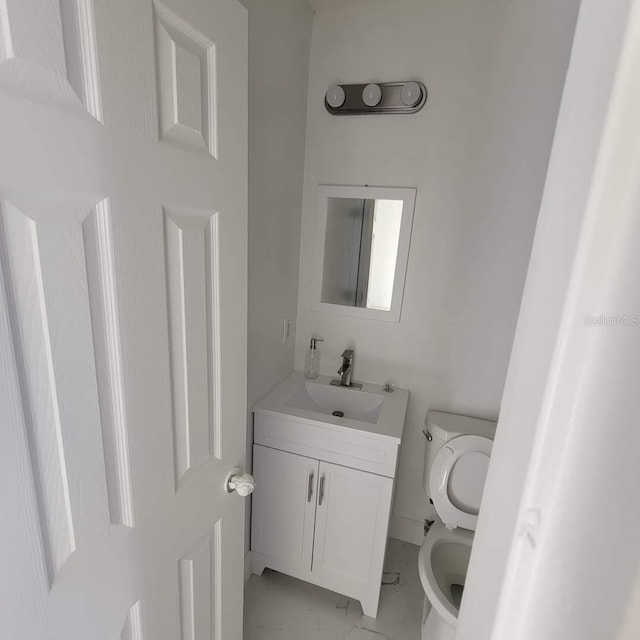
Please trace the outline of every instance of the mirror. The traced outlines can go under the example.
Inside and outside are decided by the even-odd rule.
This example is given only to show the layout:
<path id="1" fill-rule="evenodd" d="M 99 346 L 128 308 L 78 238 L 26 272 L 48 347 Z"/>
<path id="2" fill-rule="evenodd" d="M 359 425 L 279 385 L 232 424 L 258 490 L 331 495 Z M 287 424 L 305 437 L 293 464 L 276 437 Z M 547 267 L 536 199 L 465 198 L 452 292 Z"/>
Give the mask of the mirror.
<path id="1" fill-rule="evenodd" d="M 328 197 L 321 302 L 390 311 L 402 214 L 403 200 L 394 200 Z"/>
<path id="2" fill-rule="evenodd" d="M 318 285 L 316 304 L 325 310 L 395 321 L 399 321 L 402 292 L 404 284 L 415 195 L 414 189 L 391 189 L 364 187 L 326 187 L 319 188 Z"/>

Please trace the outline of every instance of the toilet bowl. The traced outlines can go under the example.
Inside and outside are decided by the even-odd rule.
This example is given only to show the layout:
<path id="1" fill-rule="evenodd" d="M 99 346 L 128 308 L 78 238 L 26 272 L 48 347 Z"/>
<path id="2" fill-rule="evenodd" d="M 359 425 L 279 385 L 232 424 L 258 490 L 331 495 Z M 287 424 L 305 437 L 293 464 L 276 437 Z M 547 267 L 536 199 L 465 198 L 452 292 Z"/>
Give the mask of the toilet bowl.
<path id="1" fill-rule="evenodd" d="M 471 551 L 473 536 L 470 531 L 460 529 L 450 530 L 440 523 L 435 523 L 431 528 L 419 552 L 418 566 L 420 579 L 426 595 L 434 611 L 451 627 L 455 629 L 466 577 Z"/>
<path id="2" fill-rule="evenodd" d="M 495 429 L 495 422 L 440 412 L 428 412 L 424 434 L 426 438 L 424 487 L 439 517 L 427 533 L 419 554 L 419 575 L 425 594 L 425 614 L 423 618 L 422 634 L 423 640 L 454 640 L 470 556 Z"/>

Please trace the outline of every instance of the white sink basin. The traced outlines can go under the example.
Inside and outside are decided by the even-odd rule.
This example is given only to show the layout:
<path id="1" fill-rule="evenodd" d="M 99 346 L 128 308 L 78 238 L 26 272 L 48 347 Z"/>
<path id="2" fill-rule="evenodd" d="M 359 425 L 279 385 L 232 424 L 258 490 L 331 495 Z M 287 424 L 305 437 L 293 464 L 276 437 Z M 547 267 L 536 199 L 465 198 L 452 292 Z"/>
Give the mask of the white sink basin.
<path id="1" fill-rule="evenodd" d="M 286 406 L 294 408 L 316 412 L 337 417 L 341 417 L 363 421 L 369 423 L 377 423 L 384 398 L 383 394 L 365 392 L 360 390 L 335 386 L 321 382 L 309 381 L 305 380 L 303 385 L 299 387 L 287 401 Z"/>
<path id="2" fill-rule="evenodd" d="M 271 392 L 255 405 L 254 412 L 260 414 L 293 418 L 298 422 L 321 424 L 330 429 L 352 429 L 391 439 L 397 443 L 401 441 L 408 401 L 408 391 L 401 389 L 386 393 L 381 386 L 369 383 L 363 383 L 362 389 L 340 387 L 330 385 L 332 377 L 321 376 L 312 381 L 305 379 L 302 372 L 294 371 Z"/>

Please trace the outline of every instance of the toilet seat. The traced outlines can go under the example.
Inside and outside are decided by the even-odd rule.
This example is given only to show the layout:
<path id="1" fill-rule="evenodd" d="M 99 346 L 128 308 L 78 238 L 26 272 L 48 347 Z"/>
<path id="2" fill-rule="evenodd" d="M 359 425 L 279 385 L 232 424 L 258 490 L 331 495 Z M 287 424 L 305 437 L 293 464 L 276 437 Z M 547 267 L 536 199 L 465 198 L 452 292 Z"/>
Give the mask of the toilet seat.
<path id="1" fill-rule="evenodd" d="M 438 452 L 434 460 L 429 479 L 434 506 L 443 523 L 449 530 L 459 527 L 472 531 L 476 528 L 477 518 L 493 442 L 488 438 L 475 435 L 461 435 L 447 442 Z"/>

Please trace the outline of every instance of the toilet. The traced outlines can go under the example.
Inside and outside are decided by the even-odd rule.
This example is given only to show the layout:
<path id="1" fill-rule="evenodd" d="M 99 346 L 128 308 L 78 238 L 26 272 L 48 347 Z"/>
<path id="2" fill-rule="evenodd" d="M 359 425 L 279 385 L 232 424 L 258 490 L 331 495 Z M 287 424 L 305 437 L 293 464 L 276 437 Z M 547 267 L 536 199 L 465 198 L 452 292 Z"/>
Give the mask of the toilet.
<path id="1" fill-rule="evenodd" d="M 424 487 L 438 515 L 426 536 L 419 554 L 419 576 L 426 595 L 422 627 L 422 640 L 453 640 L 468 567 L 472 544 L 495 432 L 496 422 L 436 411 L 430 411 L 425 421 L 425 456 Z"/>

